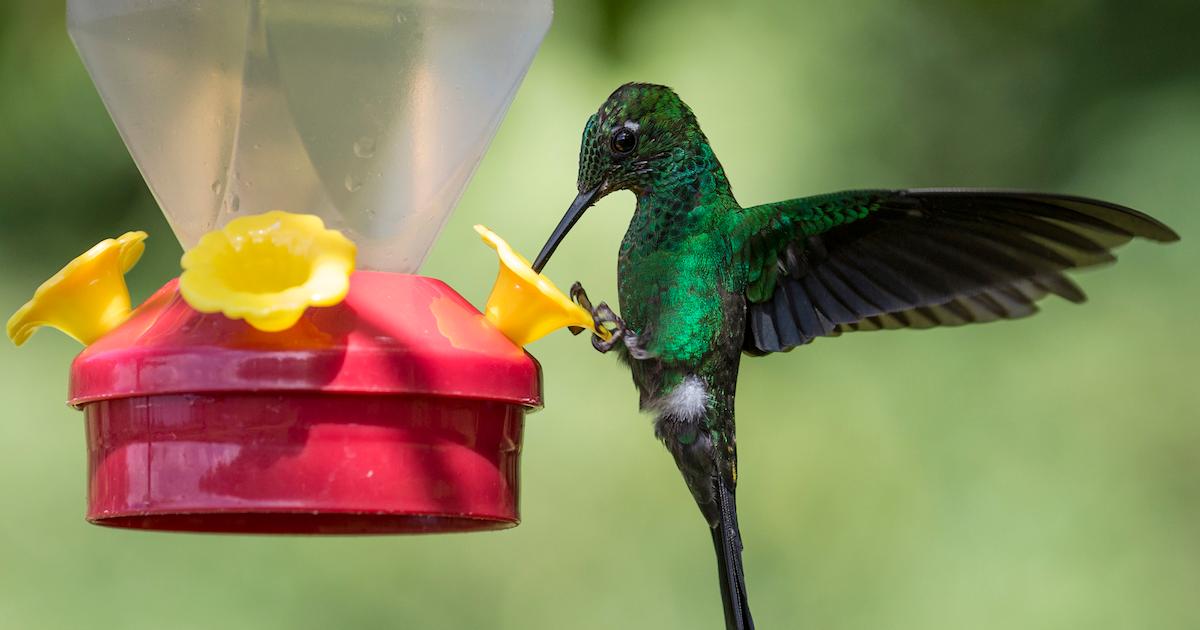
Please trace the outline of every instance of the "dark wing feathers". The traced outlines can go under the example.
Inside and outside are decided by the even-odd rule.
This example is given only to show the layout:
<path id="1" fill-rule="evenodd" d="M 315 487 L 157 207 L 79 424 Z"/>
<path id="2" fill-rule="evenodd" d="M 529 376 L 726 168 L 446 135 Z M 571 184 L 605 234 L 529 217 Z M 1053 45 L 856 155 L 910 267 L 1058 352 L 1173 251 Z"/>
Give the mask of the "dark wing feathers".
<path id="1" fill-rule="evenodd" d="M 854 331 L 960 325 L 1026 317 L 1038 311 L 1036 302 L 1051 293 L 1076 303 L 1086 299 L 1082 291 L 1062 272 L 1115 261 L 1110 250 L 1137 237 L 1168 243 L 1179 238 L 1169 227 L 1138 211 L 1107 202 L 1068 195 L 964 189 L 850 191 L 746 208 L 734 233 L 734 250 L 748 271 L 746 352 L 753 354 L 784 351 L 818 338 Z"/>

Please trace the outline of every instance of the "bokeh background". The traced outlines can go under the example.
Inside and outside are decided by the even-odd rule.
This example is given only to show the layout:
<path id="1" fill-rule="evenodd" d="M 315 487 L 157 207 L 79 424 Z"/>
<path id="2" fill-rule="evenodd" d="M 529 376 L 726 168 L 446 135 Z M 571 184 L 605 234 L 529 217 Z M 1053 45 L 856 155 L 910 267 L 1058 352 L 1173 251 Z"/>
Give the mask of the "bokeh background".
<path id="1" fill-rule="evenodd" d="M 562 0 L 544 46 L 473 182 L 423 269 L 481 303 L 494 275 L 494 258 L 469 228 L 482 221 L 532 254 L 574 195 L 575 159 L 582 122 L 614 87 L 632 79 L 672 84 L 696 110 L 744 204 L 852 187 L 966 185 L 1032 188 L 1093 195 L 1144 209 L 1178 229 L 1185 240 L 1167 248 L 1139 242 L 1121 251 L 1122 264 L 1080 278 L 1092 301 L 1081 307 L 1053 301 L 1033 320 L 960 329 L 852 335 L 744 364 L 740 388 L 741 515 L 752 609 L 762 628 L 1189 629 L 1200 627 L 1200 344 L 1197 334 L 1200 145 L 1200 6 L 1195 1 L 1057 0 L 805 1 Z M 547 407 L 528 421 L 522 526 L 502 533 L 404 538 L 323 539 L 172 535 L 105 530 L 83 522 L 85 466 L 81 415 L 62 404 L 73 343 L 49 331 L 19 350 L 0 343 L 0 628 L 245 629 L 371 628 L 719 628 L 720 606 L 709 537 L 620 366 L 591 350 L 586 340 L 559 333 L 530 347 L 544 365 Z M 99 239 L 129 229 L 148 229 L 153 239 L 130 284 L 139 300 L 176 273 L 179 250 L 113 128 L 65 33 L 62 1 L 3 0 L 0 14 L 0 311 L 11 312 L 62 263 Z M 623 192 L 592 209 L 558 253 L 550 272 L 563 284 L 580 278 L 596 299 L 615 297 L 615 252 L 634 200 Z"/>

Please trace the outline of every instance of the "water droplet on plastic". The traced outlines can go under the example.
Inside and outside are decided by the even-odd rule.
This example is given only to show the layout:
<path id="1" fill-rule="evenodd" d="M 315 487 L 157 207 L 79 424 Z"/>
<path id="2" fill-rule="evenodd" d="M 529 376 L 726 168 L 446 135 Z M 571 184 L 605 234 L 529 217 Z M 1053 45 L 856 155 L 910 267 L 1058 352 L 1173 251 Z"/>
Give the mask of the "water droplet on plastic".
<path id="1" fill-rule="evenodd" d="M 211 185 L 210 188 L 214 194 L 220 194 L 221 184 L 220 180 L 214 180 Z"/>
<path id="2" fill-rule="evenodd" d="M 398 10 L 395 14 L 395 22 L 398 24 L 403 24 L 407 22 L 408 18 L 407 14 L 402 10 Z"/>
<path id="3" fill-rule="evenodd" d="M 357 157 L 365 159 L 374 157 L 376 149 L 376 142 L 373 137 L 365 136 L 360 138 L 355 142 L 353 147 L 354 153 Z"/>
<path id="4" fill-rule="evenodd" d="M 231 200 L 230 205 L 231 212 L 235 213 L 239 212 L 240 208 L 240 196 L 234 195 Z"/>
<path id="5" fill-rule="evenodd" d="M 355 192 L 362 187 L 362 182 L 357 178 L 352 175 L 347 175 L 344 182 L 346 189 L 350 192 Z"/>

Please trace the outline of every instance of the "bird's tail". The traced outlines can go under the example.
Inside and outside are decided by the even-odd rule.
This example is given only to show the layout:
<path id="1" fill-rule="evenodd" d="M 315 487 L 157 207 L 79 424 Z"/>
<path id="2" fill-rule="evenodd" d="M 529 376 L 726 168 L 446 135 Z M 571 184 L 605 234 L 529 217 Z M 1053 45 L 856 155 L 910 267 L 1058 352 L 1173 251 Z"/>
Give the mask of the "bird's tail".
<path id="1" fill-rule="evenodd" d="M 754 625 L 748 605 L 742 562 L 742 543 L 737 520 L 735 499 L 733 490 L 719 474 L 716 487 L 720 519 L 717 526 L 712 528 L 712 535 L 718 561 L 721 594 L 724 607 L 727 630 L 753 630 Z"/>

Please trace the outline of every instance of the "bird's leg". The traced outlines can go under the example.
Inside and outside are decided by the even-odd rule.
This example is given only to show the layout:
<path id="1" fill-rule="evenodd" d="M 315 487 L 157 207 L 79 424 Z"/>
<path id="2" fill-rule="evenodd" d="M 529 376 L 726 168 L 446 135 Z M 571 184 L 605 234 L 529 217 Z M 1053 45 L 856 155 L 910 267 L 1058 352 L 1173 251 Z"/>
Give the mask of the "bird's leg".
<path id="1" fill-rule="evenodd" d="M 643 346 L 640 336 L 631 329 L 625 326 L 622 332 L 621 339 L 627 349 L 629 355 L 632 359 L 641 360 L 652 359 L 655 355 Z"/>
<path id="2" fill-rule="evenodd" d="M 590 313 L 593 317 L 594 327 L 598 330 L 604 329 L 610 332 L 610 338 L 606 340 L 594 334 L 591 341 L 594 348 L 601 353 L 606 353 L 612 350 L 618 342 L 623 343 L 629 351 L 631 357 L 640 360 L 650 358 L 651 354 L 639 345 L 637 334 L 627 328 L 623 319 L 618 315 L 604 302 L 594 306 L 580 282 L 575 282 L 570 289 L 570 298 Z M 583 330 L 576 327 L 570 327 L 571 332 L 577 334 Z"/>

